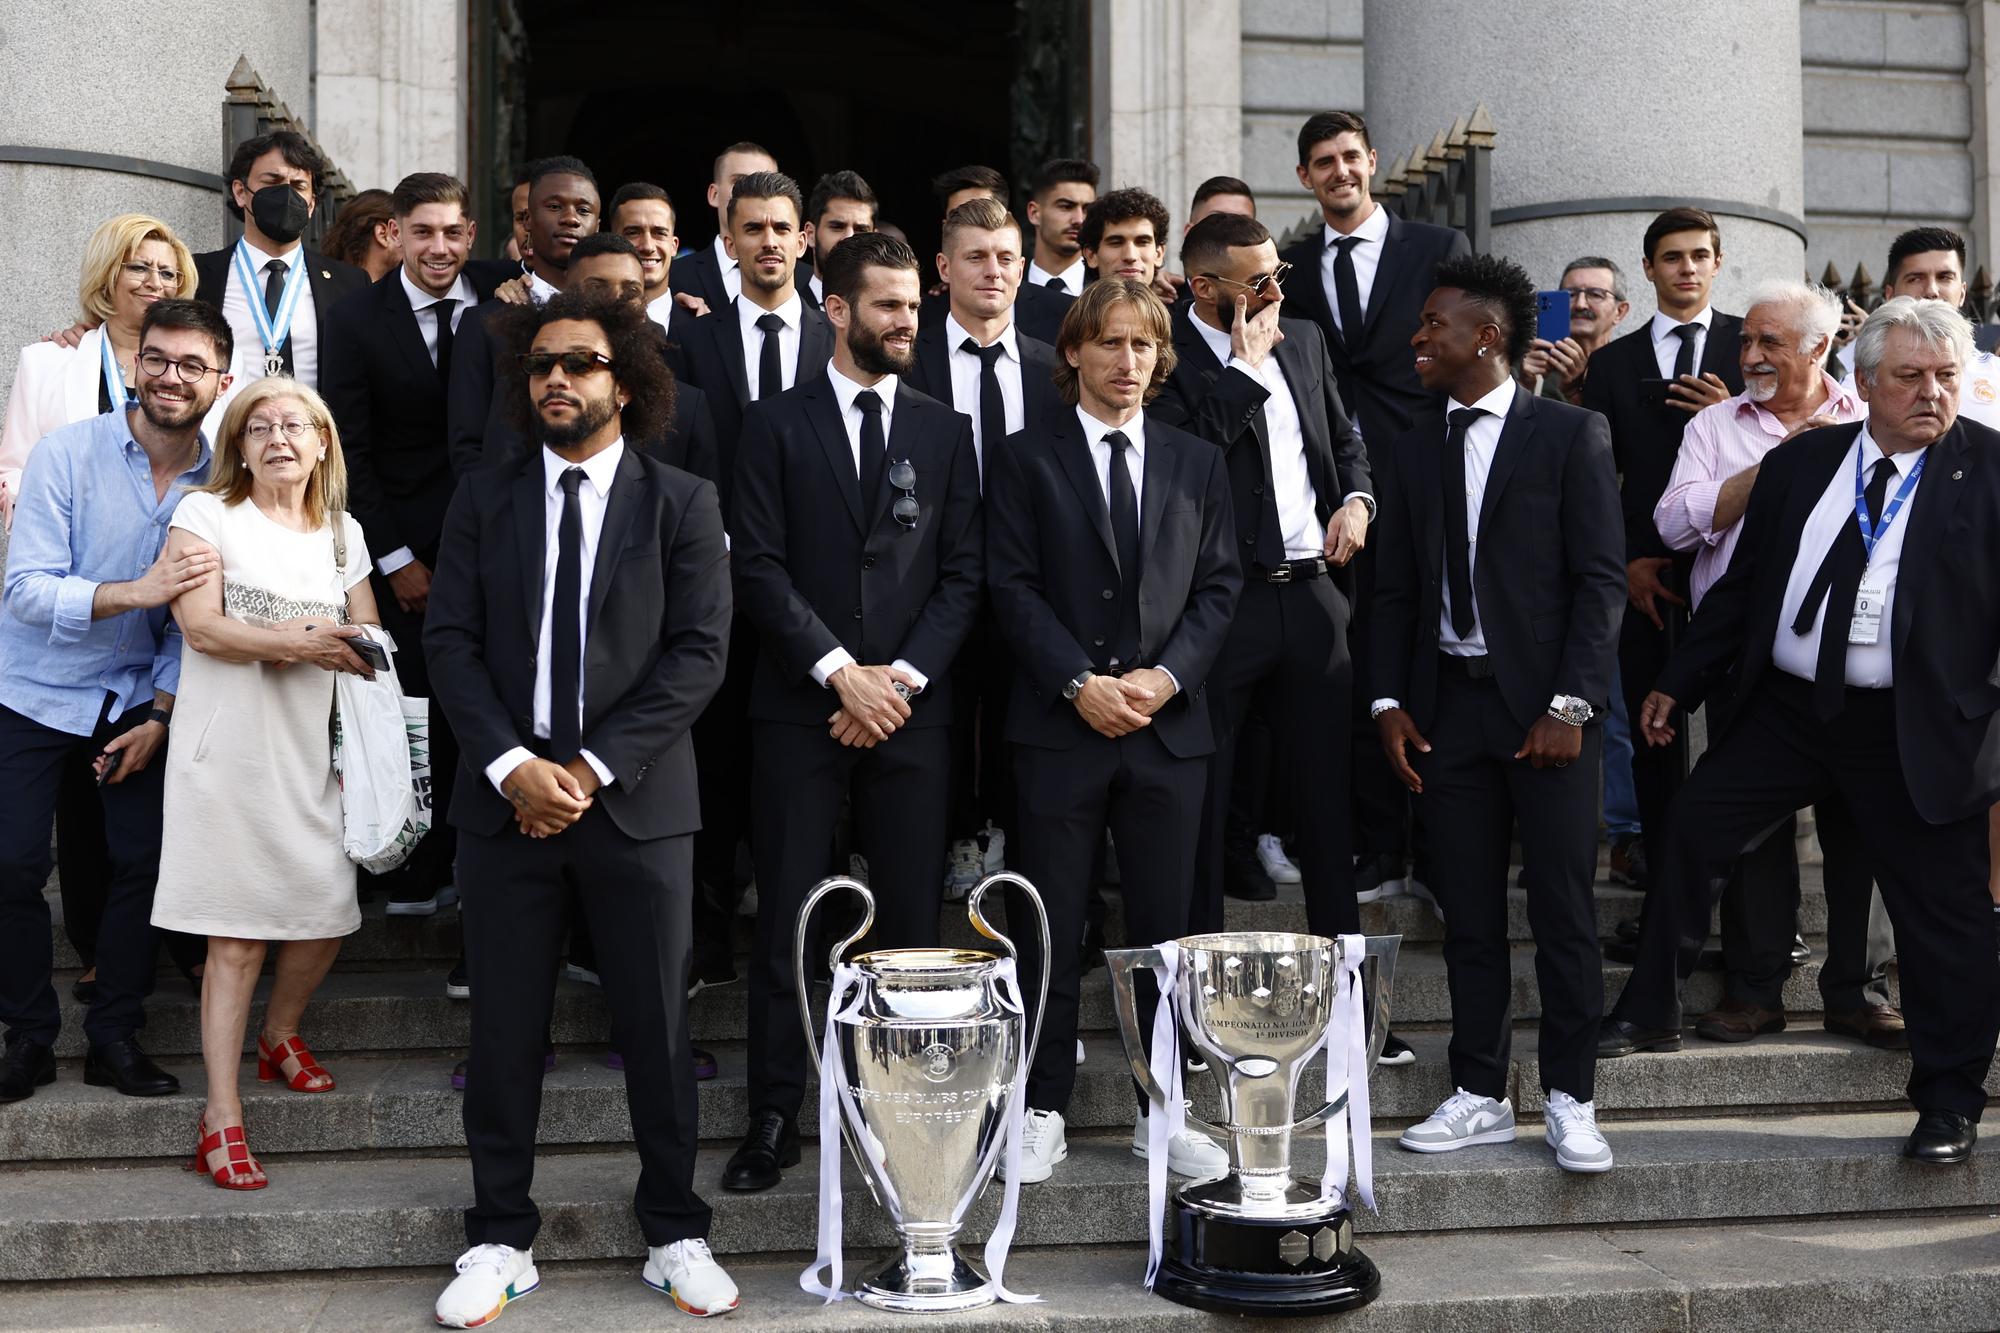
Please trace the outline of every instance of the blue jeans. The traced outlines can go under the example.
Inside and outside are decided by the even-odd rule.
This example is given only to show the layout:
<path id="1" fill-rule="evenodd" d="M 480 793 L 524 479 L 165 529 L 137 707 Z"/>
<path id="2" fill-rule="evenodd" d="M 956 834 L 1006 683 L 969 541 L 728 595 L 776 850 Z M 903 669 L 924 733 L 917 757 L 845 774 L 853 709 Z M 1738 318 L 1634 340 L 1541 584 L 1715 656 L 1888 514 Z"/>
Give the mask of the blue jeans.
<path id="1" fill-rule="evenodd" d="M 1609 715 L 1604 728 L 1603 773 L 1603 813 L 1608 835 L 1614 839 L 1635 835 L 1641 831 L 1638 803 L 1632 772 L 1633 745 L 1622 684 L 1617 665 L 1614 660 Z"/>

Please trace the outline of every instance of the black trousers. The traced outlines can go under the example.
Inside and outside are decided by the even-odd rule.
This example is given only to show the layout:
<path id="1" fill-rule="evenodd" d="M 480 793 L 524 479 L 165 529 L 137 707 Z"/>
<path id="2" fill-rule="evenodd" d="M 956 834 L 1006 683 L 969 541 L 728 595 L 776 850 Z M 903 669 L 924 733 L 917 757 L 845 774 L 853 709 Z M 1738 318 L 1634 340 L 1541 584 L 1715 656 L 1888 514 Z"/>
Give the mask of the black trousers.
<path id="1" fill-rule="evenodd" d="M 494 837 L 463 833 L 459 841 L 466 961 L 479 981 L 471 1002 L 471 1044 L 462 1117 L 473 1168 L 475 1205 L 465 1213 L 467 1242 L 531 1247 L 541 1220 L 531 1195 L 545 1051 L 564 933 L 565 888 L 574 887 L 592 927 L 615 1048 L 622 1053 L 633 1134 L 641 1164 L 633 1206 L 650 1247 L 708 1234 L 711 1213 L 694 1188 L 698 1125 L 686 993 L 690 925 L 692 837 L 635 840 L 623 834 L 598 804 L 566 831 L 548 839 L 530 839 L 511 827 Z"/>
<path id="2" fill-rule="evenodd" d="M 877 920 L 863 948 L 928 947 L 937 945 L 946 843 L 950 728 L 936 725 L 906 727 L 872 749 L 845 747 L 828 736 L 827 727 L 753 721 L 753 801 L 752 836 L 758 875 L 758 906 L 749 975 L 749 1109 L 797 1115 L 811 1063 L 800 1018 L 794 969 L 794 934 L 799 911 L 809 890 L 832 871 L 830 852 L 844 803 L 851 798 L 855 850 L 867 858 Z M 828 912 L 846 909 L 845 901 L 828 904 Z"/>
<path id="3" fill-rule="evenodd" d="M 738 849 L 749 837 L 751 798 L 751 738 L 747 704 L 757 652 L 756 635 L 747 618 L 738 615 L 732 622 L 727 663 L 723 685 L 693 727 L 703 826 L 695 835 L 695 949 L 700 956 L 732 953 L 734 920 L 744 887 L 738 876 Z"/>
<path id="4" fill-rule="evenodd" d="M 1138 948 L 1186 934 L 1207 760 L 1175 757 L 1149 728 L 1115 739 L 1093 735 L 1067 751 L 1014 746 L 1020 823 L 1024 834 L 1021 872 L 1040 892 L 1050 920 L 1051 948 L 1047 1009 L 1027 1085 L 1027 1104 L 1036 1110 L 1066 1112 L 1075 1081 L 1075 1047 L 1083 970 L 1081 942 L 1093 863 L 1108 827 L 1119 864 L 1127 943 Z M 1022 956 L 1021 980 L 1032 1026 L 1042 964 L 1031 911 L 1015 892 L 1009 896 L 1008 919 Z M 1141 1029 L 1149 1042 L 1158 990 L 1149 974 L 1138 979 Z"/>
<path id="5" fill-rule="evenodd" d="M 394 665 L 404 694 L 429 699 L 429 728 L 431 748 L 430 802 L 434 820 L 430 830 L 403 864 L 386 875 L 370 877 L 387 889 L 402 883 L 427 891 L 452 883 L 458 832 L 446 819 L 459 765 L 459 748 L 442 707 L 436 701 L 422 645 L 424 613 L 403 611 L 386 577 L 377 571 L 370 576 L 382 624 L 398 645 Z M 436 543 L 413 553 L 427 568 L 436 569 Z"/>
<path id="6" fill-rule="evenodd" d="M 96 756 L 112 738 L 147 720 L 151 696 L 118 719 L 101 718 L 91 734 L 83 737 L 49 727 L 0 706 L 0 1019 L 10 1043 L 25 1039 L 52 1046 L 60 1031 L 60 1009 L 54 986 L 52 921 L 44 891 L 52 867 L 51 836 L 61 779 L 67 765 Z M 144 1001 L 153 988 L 160 935 L 150 921 L 160 855 L 165 747 L 143 769 L 98 789 L 109 868 L 96 940 L 97 996 L 85 1019 L 85 1035 L 92 1046 L 128 1039 L 145 1025 Z"/>
<path id="7" fill-rule="evenodd" d="M 1628 716 L 1634 724 L 1632 772 L 1642 832 L 1648 836 L 1649 852 L 1653 837 L 1665 828 L 1671 803 L 1688 770 L 1687 720 L 1683 710 L 1676 710 L 1672 718 L 1676 736 L 1667 746 L 1653 747 L 1636 732 L 1643 705 L 1687 625 L 1687 609 L 1657 601 L 1666 628 L 1656 628 L 1644 614 L 1628 604 L 1625 610 L 1618 650 L 1620 675 Z M 1668 572 L 1668 583 L 1684 596 L 1688 586 L 1685 578 L 1676 576 L 1684 566 L 1684 561 Z M 1657 870 L 1657 857 L 1649 855 L 1649 863 Z"/>
<path id="8" fill-rule="evenodd" d="M 1861 816 L 1853 822 L 1862 852 L 1893 924 L 1912 1061 L 1907 1094 L 1919 1110 L 1943 1109 L 1978 1119 L 1986 1102 L 1983 1084 L 2000 1030 L 2000 968 L 1993 953 L 1986 812 L 1942 826 L 1925 822 L 1910 799 L 1897 746 L 1894 690 L 1847 690 L 1845 711 L 1830 724 L 1815 716 L 1809 683 L 1774 670 L 1747 702 L 1737 724 L 1706 753 L 1676 800 L 1663 856 L 1656 862 L 1657 888 L 1645 903 L 1635 968 L 1613 1011 L 1615 1016 L 1650 1028 L 1680 1025 L 1679 990 L 1707 938 L 1713 883 L 1730 861 L 1772 824 L 1803 805 L 1836 795 Z"/>
<path id="9" fill-rule="evenodd" d="M 1526 883 L 1541 1007 L 1539 1056 L 1542 1087 L 1592 1101 L 1597 1038 L 1603 1005 L 1602 967 L 1593 896 L 1602 729 L 1595 721 L 1583 728 L 1581 754 L 1564 768 L 1538 768 L 1514 756 L 1528 734 L 1506 706 L 1494 679 L 1471 680 L 1441 662 L 1435 718 L 1425 734 L 1432 751 L 1411 756 L 1424 788 L 1415 800 L 1430 886 L 1445 917 L 1445 955 L 1454 1027 L 1448 1052 L 1452 1083 L 1493 1099 L 1507 1095 L 1512 1023 L 1507 894 L 1512 829 L 1518 819 L 1524 864 L 1536 868 Z"/>
<path id="10" fill-rule="evenodd" d="M 1014 671 L 1012 655 L 987 602 L 965 646 L 952 663 L 954 713 L 952 728 L 951 798 L 948 829 L 951 839 L 972 838 L 989 823 L 1010 833 L 1014 828 L 1015 791 L 1011 763 L 1003 737 Z"/>
<path id="11" fill-rule="evenodd" d="M 1411 851 L 1412 804 L 1410 794 L 1390 767 L 1380 745 L 1374 742 L 1376 726 L 1369 716 L 1371 700 L 1359 694 L 1350 701 L 1350 733 L 1365 739 L 1351 746 L 1351 836 L 1355 855 L 1370 858 L 1387 855 L 1401 858 Z M 1351 660 L 1367 662 L 1374 575 L 1375 549 L 1370 545 L 1357 554 L 1350 564 L 1356 588 L 1349 637 Z"/>
<path id="12" fill-rule="evenodd" d="M 1312 794 L 1312 809 L 1297 831 L 1309 931 L 1326 936 L 1359 931 L 1352 865 L 1353 838 L 1348 795 L 1353 744 L 1353 668 L 1347 652 L 1347 609 L 1344 598 L 1326 577 L 1275 585 L 1252 575 L 1247 581 L 1225 644 L 1210 675 L 1211 708 L 1217 710 L 1216 750 L 1209 763 L 1188 929 L 1191 934 L 1223 930 L 1226 828 L 1237 760 L 1236 737 L 1253 702 L 1260 699 L 1288 734 L 1280 751 L 1289 764 L 1288 787 Z"/>

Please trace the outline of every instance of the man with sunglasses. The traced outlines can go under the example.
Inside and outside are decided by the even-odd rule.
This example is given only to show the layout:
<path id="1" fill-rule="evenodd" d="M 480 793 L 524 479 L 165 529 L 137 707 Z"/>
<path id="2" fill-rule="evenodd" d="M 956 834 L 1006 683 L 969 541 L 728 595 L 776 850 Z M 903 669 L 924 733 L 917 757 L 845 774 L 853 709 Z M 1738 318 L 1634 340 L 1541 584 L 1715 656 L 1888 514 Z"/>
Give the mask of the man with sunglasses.
<path id="1" fill-rule="evenodd" d="M 21 1100 L 55 1079 L 54 1045 L 62 1022 L 54 987 L 50 912 L 43 893 L 52 865 L 50 841 L 59 774 L 79 753 L 95 757 L 111 871 L 97 946 L 97 992 L 86 1017 L 85 1082 L 139 1097 L 173 1094 L 179 1082 L 150 1059 L 135 1040 L 153 982 L 159 934 L 150 923 L 162 834 L 162 753 L 179 678 L 182 642 L 167 609 L 174 598 L 221 574 L 214 549 L 199 543 L 177 559 L 167 559 L 163 538 L 182 493 L 206 482 L 210 448 L 200 429 L 204 415 L 227 387 L 235 337 L 221 312 L 191 300 L 163 300 L 148 309 L 140 328 L 138 403 L 54 431 L 37 444 L 22 475 L 0 605 L 0 1020 L 7 1040 L 0 1066 L 0 1103 Z"/>
<path id="2" fill-rule="evenodd" d="M 865 856 L 878 910 L 872 947 L 935 946 L 945 852 L 954 690 L 951 668 L 978 614 L 983 571 L 980 483 L 970 419 L 909 387 L 922 291 L 916 257 L 906 243 L 880 231 L 852 236 L 830 251 L 821 275 L 835 350 L 823 373 L 749 406 L 737 458 L 731 558 L 740 610 L 758 632 L 749 696 L 752 748 L 752 842 L 760 897 L 750 962 L 748 1128 L 722 1175 L 724 1189 L 767 1190 L 801 1157 L 795 1125 L 810 1065 L 799 1017 L 792 952 L 794 926 L 807 889 L 829 872 L 836 823 L 851 799 L 856 850 Z"/>

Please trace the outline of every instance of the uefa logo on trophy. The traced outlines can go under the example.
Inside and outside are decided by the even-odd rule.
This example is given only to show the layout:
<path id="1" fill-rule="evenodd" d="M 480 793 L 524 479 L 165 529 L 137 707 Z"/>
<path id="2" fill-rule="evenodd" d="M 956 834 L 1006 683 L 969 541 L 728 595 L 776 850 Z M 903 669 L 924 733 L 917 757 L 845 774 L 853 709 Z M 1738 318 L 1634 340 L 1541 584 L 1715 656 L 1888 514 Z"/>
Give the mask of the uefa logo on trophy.
<path id="1" fill-rule="evenodd" d="M 951 948 L 885 949 L 842 957 L 875 923 L 875 902 L 863 884 L 844 876 L 824 881 L 808 896 L 797 919 L 794 958 L 801 1015 L 820 1075 L 820 1182 L 819 1253 L 800 1281 L 803 1289 L 831 1300 L 842 1299 L 840 1139 L 844 1138 L 875 1200 L 890 1217 L 902 1249 L 884 1268 L 859 1282 L 853 1295 L 867 1306 L 898 1312 L 963 1312 L 1001 1300 L 1030 1300 L 1006 1289 L 1003 1270 L 1017 1211 L 1019 1170 L 1010 1168 L 998 1222 L 984 1250 L 986 1272 L 958 1252 L 955 1242 L 969 1210 L 1007 1154 L 1016 1168 L 1024 1113 L 1023 1088 L 1039 1032 L 1028 1032 L 1014 944 L 985 918 L 980 904 L 991 887 L 1008 882 L 1034 907 L 1044 959 L 1048 958 L 1048 925 L 1038 893 L 1019 875 L 990 875 L 968 895 L 967 912 L 975 930 L 998 945 L 1001 953 Z M 863 899 L 863 921 L 830 952 L 832 979 L 824 1027 L 815 1029 L 805 968 L 810 917 L 821 899 L 843 889 Z M 1036 1012 L 1047 999 L 1045 971 Z"/>
<path id="2" fill-rule="evenodd" d="M 1358 1194 L 1373 1207 L 1367 1077 L 1384 1044 L 1399 936 L 1333 938 L 1273 931 L 1198 935 L 1153 948 L 1106 951 L 1116 1014 L 1134 1074 L 1152 1102 L 1152 1117 L 1176 1128 L 1182 1102 L 1176 1025 L 1204 1058 L 1220 1092 L 1220 1125 L 1186 1115 L 1186 1122 L 1227 1149 L 1231 1170 L 1219 1179 L 1183 1185 L 1175 1194 L 1148 1270 L 1156 1293 L 1182 1304 L 1211 1311 L 1271 1315 L 1325 1314 L 1373 1301 L 1381 1285 L 1375 1265 L 1355 1245 L 1347 1197 L 1350 1120 Z M 1317 1183 L 1295 1179 L 1290 1166 L 1292 1135 L 1326 1123 L 1329 1168 Z M 1134 973 L 1150 969 L 1161 990 L 1150 1066 L 1142 1038 Z M 1325 1104 L 1301 1119 L 1296 1117 L 1300 1077 L 1324 1053 L 1328 1072 Z M 1156 1196 L 1151 1204 L 1157 1220 L 1166 1201 Z M 1364 962 L 1370 1005 L 1362 1001 Z M 1153 1177 L 1163 1195 L 1165 1173 Z"/>

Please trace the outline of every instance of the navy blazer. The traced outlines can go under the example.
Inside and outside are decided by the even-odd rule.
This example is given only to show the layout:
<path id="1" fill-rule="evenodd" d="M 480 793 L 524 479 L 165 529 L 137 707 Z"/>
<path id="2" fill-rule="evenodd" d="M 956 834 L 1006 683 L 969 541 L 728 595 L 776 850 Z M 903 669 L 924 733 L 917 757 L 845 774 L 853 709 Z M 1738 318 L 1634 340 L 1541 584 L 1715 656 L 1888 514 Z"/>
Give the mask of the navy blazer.
<path id="1" fill-rule="evenodd" d="M 687 368 L 686 379 L 704 390 L 716 430 L 718 465 L 725 517 L 733 520 L 737 447 L 744 428 L 746 410 L 755 399 L 745 361 L 742 332 L 735 304 L 727 299 L 691 323 L 679 339 L 680 353 Z M 809 301 L 803 303 L 794 387 L 822 380 L 833 353 L 834 333 L 823 313 Z"/>

